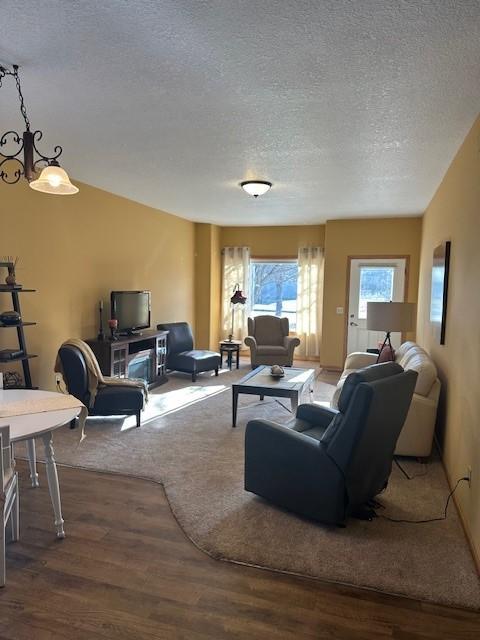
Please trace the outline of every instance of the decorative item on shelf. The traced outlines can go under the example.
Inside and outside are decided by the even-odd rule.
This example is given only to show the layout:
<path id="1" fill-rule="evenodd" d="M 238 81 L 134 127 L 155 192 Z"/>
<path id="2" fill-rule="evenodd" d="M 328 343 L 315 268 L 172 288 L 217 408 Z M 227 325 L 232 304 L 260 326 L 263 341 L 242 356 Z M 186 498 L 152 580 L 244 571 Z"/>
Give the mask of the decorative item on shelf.
<path id="1" fill-rule="evenodd" d="M 24 382 L 20 373 L 13 371 L 7 371 L 3 373 L 3 388 L 8 389 L 20 387 L 24 387 Z"/>
<path id="2" fill-rule="evenodd" d="M 234 325 L 235 305 L 240 304 L 245 305 L 247 298 L 243 294 L 239 284 L 240 283 L 236 283 L 233 292 L 232 296 L 230 300 L 232 307 L 232 326 L 231 333 L 228 338 L 228 342 L 232 342 L 234 334 Z"/>
<path id="3" fill-rule="evenodd" d="M 414 303 L 402 302 L 369 302 L 367 304 L 367 315 L 366 328 L 370 331 L 381 331 L 386 333 L 385 338 L 381 346 L 377 359 L 377 363 L 381 361 L 384 349 L 389 348 L 390 359 L 394 361 L 394 351 L 392 346 L 390 337 L 392 332 L 403 332 L 412 331 L 415 327 L 415 312 L 416 306 Z"/>
<path id="4" fill-rule="evenodd" d="M 267 181 L 259 180 L 248 180 L 240 183 L 241 188 L 248 194 L 256 198 L 268 192 L 272 188 L 272 183 Z"/>
<path id="5" fill-rule="evenodd" d="M 430 322 L 435 336 L 441 346 L 445 344 L 447 308 L 448 294 L 448 287 L 450 264 L 451 242 L 446 241 L 434 248 L 431 283 Z"/>
<path id="6" fill-rule="evenodd" d="M 13 288 L 21 288 L 21 285 L 16 283 L 16 266 L 18 262 L 19 258 L 11 256 L 4 256 L 0 262 L 0 267 L 7 267 L 8 274 L 5 279 L 6 285 Z"/>
<path id="7" fill-rule="evenodd" d="M 0 314 L 0 323 L 7 326 L 13 325 L 18 325 L 21 321 L 21 316 L 18 312 L 14 311 L 5 311 Z"/>
<path id="8" fill-rule="evenodd" d="M 0 149 L 10 142 L 17 146 L 11 153 L 0 153 L 0 177 L 6 184 L 17 184 L 22 176 L 28 181 L 31 188 L 45 193 L 63 195 L 69 195 L 77 193 L 79 189 L 71 183 L 67 173 L 59 166 L 58 159 L 62 153 L 62 146 L 55 146 L 53 156 L 45 156 L 37 149 L 37 143 L 42 139 L 43 133 L 39 130 L 32 132 L 22 92 L 18 70 L 18 65 L 13 65 L 11 69 L 0 65 L 0 88 L 5 77 L 12 77 L 15 81 L 20 103 L 20 111 L 25 123 L 25 131 L 21 137 L 16 131 L 10 130 L 4 133 L 0 138 Z M 37 172 L 41 169 L 43 170 L 37 178 Z M 23 161 L 20 157 L 23 151 Z"/>
<path id="9" fill-rule="evenodd" d="M 1 349 L 0 352 L 0 361 L 7 361 L 16 359 L 24 355 L 24 351 L 21 349 Z"/>
<path id="10" fill-rule="evenodd" d="M 118 320 L 116 319 L 109 319 L 108 321 L 108 325 L 110 329 L 111 335 L 110 340 L 114 341 L 118 340 L 117 332 L 118 324 Z"/>
<path id="11" fill-rule="evenodd" d="M 99 332 L 97 338 L 98 340 L 103 341 L 105 338 L 105 336 L 103 328 L 103 300 L 101 300 L 100 299 L 98 308 L 99 312 Z"/>
<path id="12" fill-rule="evenodd" d="M 271 376 L 275 378 L 280 378 L 285 376 L 285 372 L 283 368 L 279 365 L 272 365 L 270 369 Z"/>

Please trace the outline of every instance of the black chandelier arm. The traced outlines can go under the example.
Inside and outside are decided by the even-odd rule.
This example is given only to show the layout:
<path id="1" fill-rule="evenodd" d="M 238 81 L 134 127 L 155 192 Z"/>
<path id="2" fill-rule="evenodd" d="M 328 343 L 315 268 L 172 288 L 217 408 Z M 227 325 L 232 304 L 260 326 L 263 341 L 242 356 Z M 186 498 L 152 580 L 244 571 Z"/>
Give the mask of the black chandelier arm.
<path id="1" fill-rule="evenodd" d="M 7 153 L 2 153 L 0 150 L 0 157 L 8 159 L 13 159 L 17 157 L 22 151 L 24 147 L 24 142 L 22 137 L 15 131 L 11 130 L 6 132 L 1 136 L 0 141 L 0 148 L 1 148 L 8 144 L 8 137 L 11 136 L 14 144 L 19 145 L 18 150 L 14 153 L 11 154 Z"/>
<path id="2" fill-rule="evenodd" d="M 6 156 L 0 163 L 0 179 L 4 182 L 8 184 L 14 184 L 18 183 L 21 178 L 24 174 L 24 166 L 20 159 L 13 156 Z M 17 168 L 14 172 L 11 178 L 11 171 L 9 172 L 7 163 L 13 163 L 17 163 Z M 5 164 L 5 170 L 2 168 Z"/>
<path id="3" fill-rule="evenodd" d="M 43 134 L 41 130 L 36 130 L 33 134 L 32 143 L 35 151 L 40 158 L 35 161 L 35 164 L 41 160 L 48 163 L 58 159 L 63 151 L 62 146 L 58 145 L 54 147 L 54 156 L 46 156 L 41 153 L 36 146 L 36 142 L 39 142 L 42 138 Z"/>

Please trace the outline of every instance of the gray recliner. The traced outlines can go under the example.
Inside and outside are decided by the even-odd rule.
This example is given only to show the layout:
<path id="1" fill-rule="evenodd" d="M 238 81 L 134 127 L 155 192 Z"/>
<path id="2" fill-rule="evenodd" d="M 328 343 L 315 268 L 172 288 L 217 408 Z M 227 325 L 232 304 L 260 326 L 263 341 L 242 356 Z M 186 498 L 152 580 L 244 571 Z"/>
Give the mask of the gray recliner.
<path id="1" fill-rule="evenodd" d="M 167 369 L 189 373 L 194 383 L 198 373 L 214 370 L 217 376 L 221 362 L 221 357 L 219 353 L 206 350 L 193 349 L 193 335 L 190 327 L 187 322 L 176 322 L 174 323 L 165 323 L 157 325 L 157 329 L 168 331 L 167 365 Z"/>
<path id="2" fill-rule="evenodd" d="M 344 525 L 349 515 L 369 519 L 375 515 L 372 507 L 374 498 L 386 487 L 391 470 L 395 446 L 406 417 L 415 387 L 417 372 L 404 371 L 400 365 L 390 362 L 367 367 L 349 375 L 344 384 L 338 403 L 339 412 L 312 404 L 300 405 L 296 417 L 284 426 L 264 420 L 252 420 L 247 424 L 245 440 L 245 489 L 298 514 L 327 524 Z"/>
<path id="3" fill-rule="evenodd" d="M 248 317 L 248 331 L 249 335 L 245 338 L 245 344 L 250 348 L 251 356 L 251 366 L 254 368 L 260 365 L 271 365 L 292 366 L 293 362 L 295 348 L 301 343 L 297 337 L 289 336 L 289 323 L 288 318 L 280 318 L 276 316 L 266 315 L 253 317 Z"/>

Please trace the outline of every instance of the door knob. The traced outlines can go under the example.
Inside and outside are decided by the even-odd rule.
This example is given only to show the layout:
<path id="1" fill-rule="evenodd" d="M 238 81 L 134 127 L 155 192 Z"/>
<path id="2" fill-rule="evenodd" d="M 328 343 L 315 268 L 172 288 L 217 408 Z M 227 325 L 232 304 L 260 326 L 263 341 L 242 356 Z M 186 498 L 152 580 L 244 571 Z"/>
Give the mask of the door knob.
<path id="1" fill-rule="evenodd" d="M 350 321 L 350 326 L 358 326 L 358 324 L 352 321 L 351 323 Z"/>

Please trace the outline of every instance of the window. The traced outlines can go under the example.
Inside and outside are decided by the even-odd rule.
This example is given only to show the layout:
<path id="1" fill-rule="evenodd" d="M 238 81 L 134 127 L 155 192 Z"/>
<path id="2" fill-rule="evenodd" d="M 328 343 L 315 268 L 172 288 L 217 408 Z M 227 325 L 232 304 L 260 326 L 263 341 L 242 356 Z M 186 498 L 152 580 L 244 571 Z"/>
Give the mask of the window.
<path id="1" fill-rule="evenodd" d="M 360 266 L 360 286 L 358 316 L 359 319 L 366 319 L 367 315 L 367 302 L 390 302 L 393 297 L 393 291 L 395 268 L 394 266 Z"/>
<path id="2" fill-rule="evenodd" d="M 250 269 L 251 315 L 255 317 L 259 315 L 274 315 L 278 317 L 285 317 L 289 319 L 290 330 L 294 331 L 296 327 L 296 311 L 298 264 L 297 260 L 268 261 L 264 260 L 251 260 Z"/>

